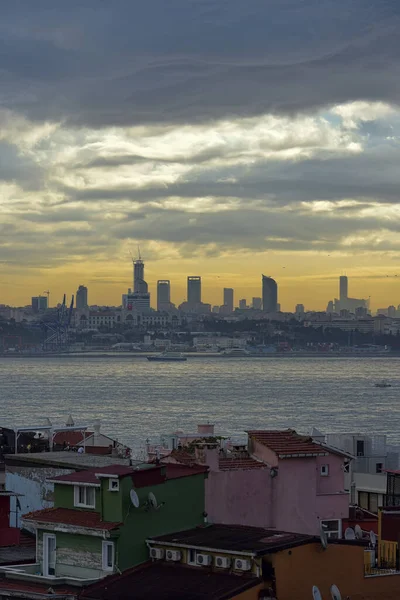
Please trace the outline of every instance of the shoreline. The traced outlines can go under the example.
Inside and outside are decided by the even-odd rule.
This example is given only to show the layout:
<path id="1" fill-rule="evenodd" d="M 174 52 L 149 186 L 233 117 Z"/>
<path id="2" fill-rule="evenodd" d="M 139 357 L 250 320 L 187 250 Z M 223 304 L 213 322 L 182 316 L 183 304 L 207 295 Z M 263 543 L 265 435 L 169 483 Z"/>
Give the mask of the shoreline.
<path id="1" fill-rule="evenodd" d="M 333 352 L 326 353 L 308 352 L 277 353 L 255 354 L 240 356 L 231 356 L 218 353 L 198 353 L 184 352 L 183 355 L 189 359 L 205 359 L 209 358 L 226 360 L 233 359 L 248 360 L 281 359 L 316 358 L 320 359 L 339 358 L 358 358 L 362 359 L 375 358 L 396 358 L 400 357 L 400 352 L 376 353 L 361 353 L 351 352 L 347 353 Z M 61 358 L 66 359 L 70 358 L 75 359 L 89 358 L 102 359 L 124 359 L 141 358 L 146 361 L 147 356 L 155 356 L 158 352 L 150 352 L 146 353 L 142 352 L 78 352 L 74 353 L 46 353 L 40 354 L 16 353 L 4 354 L 0 355 L 0 359 L 31 359 L 42 359 Z"/>

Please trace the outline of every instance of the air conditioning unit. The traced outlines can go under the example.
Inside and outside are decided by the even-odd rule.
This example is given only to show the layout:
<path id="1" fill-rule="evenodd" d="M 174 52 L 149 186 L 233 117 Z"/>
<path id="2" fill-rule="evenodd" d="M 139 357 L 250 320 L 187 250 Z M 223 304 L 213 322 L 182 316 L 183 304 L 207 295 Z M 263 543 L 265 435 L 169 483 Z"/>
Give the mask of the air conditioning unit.
<path id="1" fill-rule="evenodd" d="M 205 566 L 209 565 L 212 563 L 212 559 L 211 555 L 203 554 L 197 554 L 196 557 L 196 562 L 198 565 Z"/>
<path id="2" fill-rule="evenodd" d="M 167 561 L 173 561 L 177 562 L 181 560 L 181 552 L 177 550 L 168 550 L 166 553 L 166 557 Z"/>
<path id="3" fill-rule="evenodd" d="M 219 568 L 229 568 L 231 564 L 231 559 L 228 557 L 221 556 L 217 556 L 215 559 L 215 566 Z"/>
<path id="4" fill-rule="evenodd" d="M 163 559 L 164 557 L 164 549 L 158 548 L 151 548 L 150 551 L 150 557 L 154 559 Z"/>
<path id="5" fill-rule="evenodd" d="M 235 559 L 234 564 L 234 566 L 235 570 L 248 571 L 251 569 L 251 563 L 249 560 L 243 559 Z"/>

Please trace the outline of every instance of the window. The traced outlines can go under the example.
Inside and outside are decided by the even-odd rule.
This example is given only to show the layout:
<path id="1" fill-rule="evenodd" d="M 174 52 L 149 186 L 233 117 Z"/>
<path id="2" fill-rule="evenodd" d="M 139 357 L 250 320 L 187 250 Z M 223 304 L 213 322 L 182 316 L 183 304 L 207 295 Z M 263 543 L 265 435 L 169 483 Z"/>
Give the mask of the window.
<path id="1" fill-rule="evenodd" d="M 320 472 L 321 476 L 328 476 L 329 474 L 329 465 L 325 464 L 326 465 L 321 465 L 321 467 Z"/>
<path id="2" fill-rule="evenodd" d="M 350 473 L 350 462 L 345 462 L 343 466 L 343 469 L 344 473 Z"/>
<path id="3" fill-rule="evenodd" d="M 196 550 L 190 549 L 189 548 L 187 555 L 187 564 L 192 565 L 197 565 L 197 554 Z"/>
<path id="4" fill-rule="evenodd" d="M 102 544 L 102 567 L 103 571 L 114 571 L 114 559 L 115 555 L 114 544 L 113 542 L 103 541 Z"/>
<path id="5" fill-rule="evenodd" d="M 95 488 L 87 486 L 75 486 L 74 491 L 74 505 L 80 507 L 95 508 Z"/>
<path id="6" fill-rule="evenodd" d="M 117 479 L 109 479 L 109 491 L 119 491 L 119 480 Z"/>
<path id="7" fill-rule="evenodd" d="M 360 507 L 364 509 L 374 513 L 378 513 L 379 500 L 379 496 L 377 493 L 373 493 L 360 491 L 358 494 L 358 503 Z"/>
<path id="8" fill-rule="evenodd" d="M 356 450 L 357 456 L 364 456 L 364 441 L 362 440 L 357 440 L 356 446 Z"/>
<path id="9" fill-rule="evenodd" d="M 376 463 L 376 473 L 382 473 L 383 467 L 383 463 Z"/>
<path id="10" fill-rule="evenodd" d="M 341 520 L 321 520 L 321 523 L 322 527 L 328 538 L 335 539 L 339 539 L 341 536 Z"/>

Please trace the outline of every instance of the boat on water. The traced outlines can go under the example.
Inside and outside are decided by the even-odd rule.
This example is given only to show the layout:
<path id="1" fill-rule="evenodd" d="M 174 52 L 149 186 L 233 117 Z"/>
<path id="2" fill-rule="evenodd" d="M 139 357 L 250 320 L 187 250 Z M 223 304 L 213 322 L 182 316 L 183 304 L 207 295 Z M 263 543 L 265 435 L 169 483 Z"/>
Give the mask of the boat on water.
<path id="1" fill-rule="evenodd" d="M 231 357 L 241 357 L 250 355 L 250 352 L 244 349 L 240 348 L 233 348 L 228 350 L 224 350 L 221 354 L 222 356 Z"/>
<path id="2" fill-rule="evenodd" d="M 375 384 L 375 387 L 382 388 L 390 388 L 391 386 L 391 384 L 384 380 L 381 381 Z"/>
<path id="3" fill-rule="evenodd" d="M 165 351 L 160 354 L 158 354 L 151 356 L 147 356 L 147 360 L 151 361 L 166 362 L 164 361 L 173 362 L 179 362 L 186 361 L 187 359 L 182 353 L 169 351 Z"/>

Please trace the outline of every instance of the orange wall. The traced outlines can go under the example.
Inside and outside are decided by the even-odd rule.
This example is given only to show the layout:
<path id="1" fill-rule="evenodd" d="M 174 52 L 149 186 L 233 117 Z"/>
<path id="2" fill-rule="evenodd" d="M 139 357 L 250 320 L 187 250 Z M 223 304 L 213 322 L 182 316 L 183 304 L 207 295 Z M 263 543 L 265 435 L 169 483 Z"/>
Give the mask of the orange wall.
<path id="1" fill-rule="evenodd" d="M 278 600 L 310 600 L 312 596 L 312 586 L 317 584 L 323 598 L 330 598 L 330 586 L 336 583 L 344 599 L 347 595 L 353 600 L 400 600 L 400 575 L 393 575 L 369 577 L 364 578 L 364 550 L 361 546 L 338 544 L 332 544 L 324 551 L 319 543 L 315 543 L 295 548 L 275 555 L 272 559 L 275 571 Z"/>

